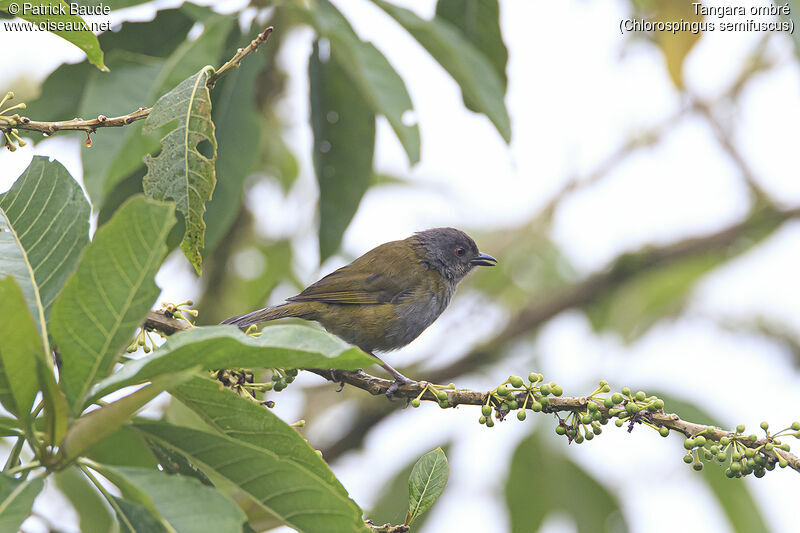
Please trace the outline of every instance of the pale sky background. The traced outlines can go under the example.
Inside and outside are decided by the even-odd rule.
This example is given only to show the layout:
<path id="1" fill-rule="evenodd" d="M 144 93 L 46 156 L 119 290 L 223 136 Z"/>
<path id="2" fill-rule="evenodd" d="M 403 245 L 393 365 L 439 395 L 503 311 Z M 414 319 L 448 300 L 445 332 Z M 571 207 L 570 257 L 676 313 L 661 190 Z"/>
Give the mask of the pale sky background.
<path id="1" fill-rule="evenodd" d="M 344 238 L 344 250 L 354 257 L 382 242 L 407 236 L 413 231 L 439 225 L 486 229 L 512 227 L 530 218 L 569 178 L 589 173 L 629 138 L 671 117 L 682 104 L 667 75 L 663 58 L 654 46 L 618 32 L 618 21 L 628 14 L 629 2 L 565 0 L 561 2 L 503 1 L 501 27 L 509 52 L 507 105 L 512 119 L 513 142 L 507 147 L 486 118 L 464 109 L 458 87 L 409 35 L 367 0 L 336 1 L 362 38 L 373 41 L 405 79 L 421 123 L 422 163 L 409 170 L 403 151 L 384 119 L 379 122 L 375 168 L 417 181 L 420 187 L 370 190 Z M 538 371 L 563 385 L 566 394 L 584 394 L 605 377 L 613 386 L 663 390 L 697 403 L 731 426 L 741 422 L 755 430 L 763 418 L 782 428 L 800 417 L 800 375 L 787 354 L 766 341 L 721 330 L 710 318 L 746 316 L 756 311 L 800 330 L 800 223 L 794 222 L 742 257 L 703 279 L 693 294 L 688 312 L 680 320 L 663 322 L 629 347 L 613 334 L 595 334 L 581 312 L 566 312 L 544 327 L 534 347 Z M 556 213 L 552 236 L 582 274 L 600 269 L 621 251 L 713 232 L 741 219 L 749 206 L 748 193 L 737 171 L 702 120 L 690 117 L 678 123 L 662 141 L 617 165 L 605 179 L 570 196 Z M 348 454 L 332 467 L 364 510 L 376 499 L 384 477 L 430 449 L 452 440 L 451 480 L 423 531 L 504 531 L 509 526 L 501 492 L 513 449 L 535 423 L 553 424 L 548 417 L 529 416 L 525 424 L 512 420 L 488 430 L 477 424 L 477 410 L 465 408 L 442 412 L 436 405 L 392 416 L 370 435 L 363 452 Z M 683 440 L 640 429 L 631 435 L 610 426 L 601 437 L 579 447 L 556 441 L 556 447 L 617 491 L 632 532 L 670 532 L 679 526 L 669 515 L 709 532 L 731 531 L 703 480 L 681 461 Z M 800 73 L 788 35 L 775 35 L 767 50 L 781 65 L 751 82 L 728 120 L 738 146 L 767 191 L 787 207 L 800 203 L 799 155 L 796 147 L 800 110 Z M 291 75 L 283 108 L 290 143 L 301 162 L 301 178 L 286 198 L 275 184 L 254 189 L 247 202 L 260 213 L 264 233 L 277 236 L 306 231 L 295 243 L 300 272 L 309 282 L 343 262 L 336 257 L 317 270 L 312 203 L 308 199 L 314 190 L 306 72 L 312 32 L 293 32 L 279 60 Z M 714 98 L 732 81 L 760 36 L 754 33 L 706 33 L 684 64 L 686 86 L 703 98 Z M 15 35 L 0 32 L 0 49 L 6 50 L 0 71 L 0 91 L 21 75 L 42 78 L 63 60 L 80 61 L 81 53 L 60 39 L 42 33 Z M 388 357 L 397 364 L 427 355 L 446 336 L 457 334 L 473 340 L 489 334 L 502 322 L 502 312 L 479 308 L 457 297 L 451 309 L 414 344 Z M 775 471 L 761 479 L 746 479 L 772 531 L 782 531 L 795 520 L 800 477 L 789 471 Z M 58 158 L 78 179 L 83 136 L 64 134 L 14 153 L 0 150 L 0 191 L 7 189 L 36 153 Z M 174 256 L 157 279 L 169 288 L 160 299 L 182 301 L 197 291 L 184 259 Z M 486 390 L 512 373 L 526 375 L 534 361 L 525 352 L 496 370 L 458 380 L 459 386 Z M 65 531 L 78 530 L 54 490 L 37 499 L 36 510 L 51 517 L 60 514 Z M 300 396 L 290 391 L 279 395 L 277 412 L 288 421 L 298 418 Z M 575 531 L 568 518 L 553 516 L 543 529 L 549 533 Z M 397 1 L 425 16 L 433 14 L 435 2 Z M 145 8 L 121 13 L 126 18 L 149 19 L 154 11 Z M 324 438 L 325 428 L 308 428 L 311 441 Z M 751 401 L 759 386 L 769 402 Z M 27 521 L 26 532 L 40 531 L 34 519 Z M 226 12 L 241 3 L 223 3 Z M 317 384 L 316 377 L 298 381 Z"/>

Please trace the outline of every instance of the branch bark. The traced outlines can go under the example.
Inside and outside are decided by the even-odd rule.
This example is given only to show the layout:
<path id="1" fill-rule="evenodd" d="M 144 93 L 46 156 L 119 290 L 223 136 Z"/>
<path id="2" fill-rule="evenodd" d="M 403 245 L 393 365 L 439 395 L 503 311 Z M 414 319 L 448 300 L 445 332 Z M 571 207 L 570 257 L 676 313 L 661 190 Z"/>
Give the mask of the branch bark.
<path id="1" fill-rule="evenodd" d="M 646 420 L 657 427 L 665 427 L 689 437 L 703 435 L 708 440 L 718 441 L 724 437 L 733 438 L 735 434 L 722 428 L 695 423 L 683 420 L 676 414 L 662 412 L 647 412 Z M 334 383 L 347 384 L 379 397 L 384 398 L 393 381 L 370 375 L 360 370 L 354 371 L 319 369 L 304 369 Z M 583 397 L 548 397 L 549 402 L 541 411 L 554 414 L 564 412 L 570 413 L 586 411 L 589 402 L 597 403 L 599 411 L 610 420 L 609 411 L 600 401 Z M 447 394 L 448 408 L 454 408 L 460 405 L 470 405 L 479 406 L 496 404 L 488 392 L 476 391 L 465 389 L 440 389 Z M 191 328 L 187 323 L 167 317 L 165 311 L 150 311 L 142 326 L 169 335 Z M 425 401 L 439 402 L 438 398 L 430 391 L 428 381 L 406 383 L 398 388 L 393 397 L 405 399 L 409 402 L 415 398 Z M 775 463 L 782 457 L 794 471 L 800 472 L 800 459 L 795 455 L 773 447 L 773 451 L 765 452 Z M 764 438 L 754 442 L 740 441 L 745 446 L 755 449 L 768 443 Z M 516 392 L 515 397 L 519 405 L 525 405 L 527 392 Z M 646 418 L 633 416 L 631 426 L 636 422 L 641 423 Z"/>

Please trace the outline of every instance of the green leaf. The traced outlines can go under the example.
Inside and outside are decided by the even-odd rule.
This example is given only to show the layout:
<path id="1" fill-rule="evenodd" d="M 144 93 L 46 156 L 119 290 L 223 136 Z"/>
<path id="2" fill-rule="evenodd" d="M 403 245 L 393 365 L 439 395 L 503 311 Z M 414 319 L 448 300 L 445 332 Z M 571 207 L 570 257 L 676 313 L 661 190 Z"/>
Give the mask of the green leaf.
<path id="1" fill-rule="evenodd" d="M 111 465 L 145 467 L 156 469 L 159 462 L 149 446 L 142 437 L 140 433 L 127 426 L 122 426 L 101 440 L 84 452 L 84 456 L 98 463 Z"/>
<path id="2" fill-rule="evenodd" d="M 375 138 L 375 116 L 363 103 L 362 97 L 354 91 L 344 69 L 339 63 L 338 55 L 334 51 L 324 62 L 320 57 L 319 43 L 315 40 L 309 63 L 311 118 L 314 141 L 313 160 L 320 192 L 319 209 L 320 214 L 319 231 L 320 261 L 326 260 L 339 248 L 343 234 L 353 217 L 363 196 L 370 185 Z"/>
<path id="3" fill-rule="evenodd" d="M 167 388 L 190 378 L 192 371 L 186 371 L 179 373 L 162 375 L 152 380 L 152 383 L 128 395 L 80 417 L 70 426 L 65 436 L 61 447 L 64 458 L 63 462 L 68 462 L 82 455 L 85 451 L 111 434 L 131 419 L 137 411 Z"/>
<path id="4" fill-rule="evenodd" d="M 26 425 L 28 424 L 32 405 L 39 388 L 36 373 L 36 363 L 43 358 L 41 340 L 32 317 L 29 312 L 21 289 L 13 278 L 0 279 L 0 322 L 0 401 L 7 410 L 18 417 Z"/>
<path id="5" fill-rule="evenodd" d="M 718 501 L 726 516 L 732 531 L 739 533 L 767 533 L 769 529 L 762 513 L 747 484 L 726 478 L 723 473 L 723 469 L 717 464 L 708 464 L 701 472 L 711 491 Z M 696 423 L 722 427 L 726 425 L 693 404 L 659 392 L 652 392 L 665 401 L 667 411 L 677 413 L 683 420 L 691 420 Z"/>
<path id="6" fill-rule="evenodd" d="M 138 489 L 147 497 L 150 505 L 145 507 L 153 507 L 171 530 L 180 533 L 193 533 L 218 532 L 241 533 L 242 525 L 246 519 L 244 514 L 231 499 L 215 489 L 207 486 L 192 478 L 178 475 L 170 475 L 156 470 L 133 467 L 109 467 L 104 465 L 101 471 L 104 475 L 110 470 Z"/>
<path id="7" fill-rule="evenodd" d="M 255 338 L 247 336 L 232 326 L 199 327 L 172 335 L 167 342 L 148 356 L 127 363 L 118 371 L 95 386 L 90 396 L 93 400 L 126 386 L 144 382 L 160 375 L 184 370 L 198 365 L 207 370 L 226 368 L 309 368 L 355 369 L 375 364 L 375 359 L 329 333 L 310 327 L 298 325 L 278 325 L 264 328 L 260 337 Z"/>
<path id="8" fill-rule="evenodd" d="M 500 8 L 497 0 L 438 0 L 436 8 L 436 16 L 452 24 L 459 30 L 463 37 L 474 45 L 486 58 L 490 63 L 498 76 L 505 91 L 507 84 L 506 68 L 508 59 L 508 52 L 503 41 L 500 25 Z M 467 108 L 476 109 L 467 103 Z"/>
<path id="9" fill-rule="evenodd" d="M 453 78 L 461 87 L 465 103 L 474 109 L 488 117 L 506 142 L 510 142 L 511 136 L 510 119 L 504 101 L 505 86 L 495 69 L 486 57 L 450 23 L 438 17 L 431 20 L 422 19 L 411 11 L 382 0 L 372 0 L 391 16 L 412 35 Z"/>
<path id="10" fill-rule="evenodd" d="M 80 531 L 98 533 L 114 533 L 116 529 L 114 519 L 105 504 L 103 498 L 76 466 L 71 466 L 56 473 L 53 478 L 60 491 L 70 502 L 78 515 Z"/>
<path id="11" fill-rule="evenodd" d="M 642 335 L 653 325 L 665 317 L 677 314 L 683 309 L 691 290 L 700 278 L 727 258 L 726 253 L 716 252 L 709 252 L 646 271 L 607 295 L 597 300 L 586 308 L 587 315 L 596 330 L 608 329 L 619 332 L 626 341 L 631 341 Z"/>
<path id="12" fill-rule="evenodd" d="M 9 6 L 13 3 L 22 8 L 15 15 L 38 26 L 42 24 L 46 25 L 45 29 L 73 44 L 85 52 L 89 61 L 99 69 L 107 73 L 108 69 L 103 62 L 103 52 L 96 36 L 89 25 L 78 14 L 72 14 L 71 5 L 62 0 L 40 0 L 34 3 L 34 7 L 42 6 L 43 10 L 39 10 L 36 15 L 29 2 L 27 10 L 24 3 L 13 0 L 0 0 L 0 11 L 9 12 Z"/>
<path id="13" fill-rule="evenodd" d="M 256 104 L 256 80 L 264 65 L 264 55 L 255 53 L 217 83 L 212 94 L 213 109 L 212 113 L 216 136 L 219 142 L 216 164 L 217 185 L 213 197 L 206 205 L 207 211 L 206 250 L 213 250 L 228 232 L 241 207 L 244 182 L 253 169 L 258 158 L 262 132 L 260 124 L 262 118 Z M 238 44 L 245 47 L 255 34 L 255 30 Z M 268 135 L 275 136 L 274 130 Z"/>
<path id="14" fill-rule="evenodd" d="M 169 533 L 166 528 L 153 513 L 141 505 L 115 496 L 111 496 L 113 503 L 112 505 L 116 512 L 120 527 L 120 533 Z"/>
<path id="15" fill-rule="evenodd" d="M 17 531 L 22 523 L 30 514 L 34 500 L 42 489 L 44 484 L 43 479 L 36 479 L 29 481 L 17 480 L 5 474 L 0 474 L 0 531 Z"/>
<path id="16" fill-rule="evenodd" d="M 611 492 L 578 466 L 546 445 L 541 430 L 530 435 L 520 443 L 514 454 L 505 488 L 506 504 L 510 514 L 512 533 L 537 531 L 551 513 L 563 513 L 572 519 L 579 533 L 595 533 L 604 527 L 610 530 L 623 532 L 628 530 L 617 500 Z"/>
<path id="17" fill-rule="evenodd" d="M 449 474 L 449 466 L 444 452 L 440 446 L 424 455 L 414 465 L 408 481 L 409 495 L 409 505 L 406 523 L 410 524 L 418 517 L 429 509 L 441 495 L 446 485 Z"/>
<path id="18" fill-rule="evenodd" d="M 175 201 L 177 208 L 184 216 L 186 228 L 180 247 L 199 275 L 201 271 L 202 258 L 200 251 L 204 246 L 205 223 L 203 217 L 206 202 L 210 200 L 216 181 L 214 165 L 217 147 L 211 115 L 211 104 L 209 91 L 206 85 L 212 69 L 207 66 L 195 75 L 188 78 L 157 101 L 146 121 L 143 131 L 146 134 L 173 122 L 174 127 L 161 139 L 162 151 L 155 157 L 148 155 L 144 158 L 148 171 L 143 180 L 145 194 L 154 199 Z M 203 155 L 197 147 L 202 141 L 210 144 L 210 156 Z"/>
<path id="19" fill-rule="evenodd" d="M 29 309 L 40 332 L 45 354 L 50 352 L 47 336 L 46 323 L 53 303 L 68 277 L 73 271 L 83 249 L 88 242 L 89 220 L 89 206 L 79 186 L 62 165 L 43 156 L 34 156 L 29 166 L 8 191 L 0 197 L 0 278 L 11 274 L 22 289 Z"/>
<path id="20" fill-rule="evenodd" d="M 198 378 L 176 388 L 171 392 L 182 402 L 192 409 L 223 434 L 212 434 L 191 429 L 152 423 L 137 423 L 136 427 L 163 445 L 177 449 L 205 471 L 222 476 L 249 495 L 263 507 L 291 527 L 303 532 L 330 531 L 365 531 L 361 510 L 351 499 L 325 463 L 300 435 L 271 412 L 227 389 L 221 390 L 214 381 Z"/>
<path id="21" fill-rule="evenodd" d="M 318 33 L 329 41 L 331 54 L 335 55 L 367 106 L 371 108 L 374 114 L 386 117 L 404 148 L 412 165 L 418 163 L 420 156 L 420 137 L 418 125 L 405 125 L 402 115 L 413 110 L 413 106 L 403 81 L 388 61 L 371 43 L 361 41 L 355 33 L 346 18 L 327 0 L 318 0 L 314 8 L 301 11 Z M 304 9 L 296 5 L 295 9 Z"/>
<path id="22" fill-rule="evenodd" d="M 682 70 L 685 59 L 701 37 L 703 32 L 694 33 L 689 31 L 679 32 L 654 32 L 653 37 L 655 42 L 665 57 L 667 70 L 675 86 L 679 89 L 683 89 L 683 81 Z M 702 22 L 703 16 L 697 13 L 693 4 L 694 0 L 651 0 L 653 12 L 649 18 L 655 22 L 687 21 L 687 23 Z M 637 2 L 633 2 L 634 8 L 638 7 Z"/>
<path id="23" fill-rule="evenodd" d="M 62 357 L 61 384 L 73 414 L 79 413 L 83 407 L 82 399 L 96 380 L 108 375 L 122 349 L 127 345 L 141 320 L 157 298 L 160 292 L 153 279 L 167 251 L 163 241 L 175 221 L 172 206 L 152 201 L 137 195 L 125 203 L 108 223 L 97 230 L 93 241 L 82 258 L 77 270 L 69 280 L 55 304 L 50 324 L 52 336 Z"/>

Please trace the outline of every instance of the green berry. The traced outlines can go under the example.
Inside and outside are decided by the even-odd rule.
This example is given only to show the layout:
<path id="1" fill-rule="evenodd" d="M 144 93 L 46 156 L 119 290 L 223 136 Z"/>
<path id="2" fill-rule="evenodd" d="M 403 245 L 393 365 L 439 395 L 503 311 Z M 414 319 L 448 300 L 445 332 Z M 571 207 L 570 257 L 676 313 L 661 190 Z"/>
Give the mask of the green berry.
<path id="1" fill-rule="evenodd" d="M 737 473 L 741 472 L 742 468 L 742 464 L 740 462 L 736 461 L 732 461 L 730 465 L 730 469 L 735 473 Z"/>
<path id="2" fill-rule="evenodd" d="M 574 439 L 574 441 L 576 444 L 580 444 L 584 441 L 584 437 L 582 435 L 578 434 Z"/>
<path id="3" fill-rule="evenodd" d="M 449 407 L 449 402 L 446 400 L 441 400 L 438 402 L 440 407 L 441 408 L 443 409 Z"/>
<path id="4" fill-rule="evenodd" d="M 591 401 L 587 404 L 587 407 L 588 411 L 593 412 L 594 412 L 598 411 L 599 407 L 598 406 L 595 402 Z"/>
<path id="5" fill-rule="evenodd" d="M 615 421 L 615 425 L 618 427 L 623 427 L 621 426 L 625 423 L 623 422 L 625 421 L 618 419 L 616 420 Z"/>
<path id="6" fill-rule="evenodd" d="M 509 392 L 507 388 L 503 385 L 499 385 L 496 390 L 496 394 L 499 396 L 506 396 Z"/>
<path id="7" fill-rule="evenodd" d="M 659 427 L 659 434 L 663 437 L 667 437 L 669 434 L 669 429 L 665 427 L 661 427 L 660 429 Z"/>
<path id="8" fill-rule="evenodd" d="M 656 398 L 652 403 L 657 409 L 658 410 L 663 409 L 664 405 L 664 403 L 662 399 Z"/>
<path id="9" fill-rule="evenodd" d="M 577 434 L 577 430 L 574 428 L 569 428 L 567 431 L 567 435 L 574 438 Z"/>
<path id="10" fill-rule="evenodd" d="M 629 387 L 624 387 L 621 389 L 621 393 L 625 396 L 630 396 L 631 392 Z"/>
<path id="11" fill-rule="evenodd" d="M 414 398 L 411 402 L 411 406 L 414 408 L 416 408 L 420 407 L 421 403 L 419 399 L 418 398 Z"/>
<path id="12" fill-rule="evenodd" d="M 531 372 L 528 377 L 528 381 L 532 383 L 536 382 L 538 379 L 538 374 Z"/>
<path id="13" fill-rule="evenodd" d="M 556 434 L 562 436 L 566 434 L 566 429 L 564 426 L 560 425 L 559 425 L 555 427 L 555 430 Z"/>
<path id="14" fill-rule="evenodd" d="M 539 387 L 540 391 L 540 393 L 544 396 L 551 394 L 551 389 L 549 385 L 548 384 L 544 384 Z"/>
<path id="15" fill-rule="evenodd" d="M 729 437 L 721 437 L 720 440 L 720 444 L 724 446 L 727 446 L 731 442 Z"/>
<path id="16" fill-rule="evenodd" d="M 586 440 L 592 440 L 594 437 L 594 433 L 590 432 L 586 432 L 585 437 Z"/>
<path id="17" fill-rule="evenodd" d="M 593 427 L 592 431 L 594 435 L 600 435 L 602 432 L 602 428 L 600 427 Z"/>
<path id="18" fill-rule="evenodd" d="M 758 468 L 754 469 L 754 474 L 756 478 L 762 478 L 765 474 L 766 472 L 764 468 Z"/>
<path id="19" fill-rule="evenodd" d="M 736 475 L 731 468 L 727 468 L 725 472 L 726 477 L 730 478 L 734 478 Z"/>
<path id="20" fill-rule="evenodd" d="M 742 455 L 740 452 L 736 451 L 734 452 L 733 452 L 731 457 L 733 462 L 734 461 L 736 462 L 741 461 L 742 457 Z"/>
<path id="21" fill-rule="evenodd" d="M 723 452 L 718 452 L 715 456 L 716 460 L 721 463 L 725 462 L 727 458 L 726 454 Z"/>
<path id="22" fill-rule="evenodd" d="M 553 395 L 558 397 L 562 395 L 563 394 L 563 390 L 561 386 L 557 385 L 555 385 L 551 390 Z"/>
<path id="23" fill-rule="evenodd" d="M 448 396 L 446 392 L 440 390 L 436 392 L 436 396 L 438 400 L 442 401 L 446 401 L 448 398 Z"/>
<path id="24" fill-rule="evenodd" d="M 700 435 L 700 436 L 695 437 L 695 442 L 697 445 L 698 446 L 704 446 L 706 443 L 706 439 L 704 436 Z"/>
<path id="25" fill-rule="evenodd" d="M 488 427 L 492 427 L 494 426 L 494 422 L 493 419 L 489 418 L 487 419 L 486 420 L 486 426 Z"/>
<path id="26" fill-rule="evenodd" d="M 695 446 L 695 440 L 691 438 L 686 438 L 683 444 L 683 445 L 685 449 L 690 450 L 694 448 Z"/>
<path id="27" fill-rule="evenodd" d="M 643 401 L 646 399 L 646 395 L 645 392 L 641 391 L 637 391 L 635 394 L 635 399 L 638 401 Z"/>
<path id="28" fill-rule="evenodd" d="M 771 442 L 767 442 L 764 447 L 766 451 L 772 451 L 774 447 L 774 444 Z"/>
<path id="29" fill-rule="evenodd" d="M 605 400 L 604 398 L 603 404 L 606 409 L 608 409 L 612 408 L 615 404 L 615 402 L 610 398 L 606 398 Z"/>
<path id="30" fill-rule="evenodd" d="M 602 413 L 598 411 L 595 411 L 591 414 L 593 422 L 594 421 L 600 421 L 603 417 Z"/>
<path id="31" fill-rule="evenodd" d="M 768 422 L 764 421 L 762 421 L 760 425 L 761 429 L 765 431 L 768 430 L 769 425 Z"/>
<path id="32" fill-rule="evenodd" d="M 581 418 L 581 422 L 584 424 L 589 424 L 592 422 L 592 418 L 591 415 L 587 415 L 589 414 L 585 415 Z"/>
<path id="33" fill-rule="evenodd" d="M 749 458 L 753 458 L 755 454 L 755 450 L 754 450 L 750 448 L 746 448 L 744 452 L 745 457 Z"/>
<path id="34" fill-rule="evenodd" d="M 517 414 L 517 416 L 518 420 L 523 421 L 526 419 L 526 412 L 522 410 L 520 410 Z"/>
<path id="35" fill-rule="evenodd" d="M 535 412 L 541 412 L 543 407 L 541 403 L 537 402 L 533 402 L 531 406 L 531 410 Z"/>
<path id="36" fill-rule="evenodd" d="M 625 408 L 628 413 L 633 414 L 637 413 L 640 411 L 640 407 L 634 403 L 631 402 L 626 404 Z"/>
<path id="37" fill-rule="evenodd" d="M 683 457 L 683 461 L 688 464 L 692 463 L 693 461 L 694 460 L 692 455 L 691 454 L 687 454 Z"/>
<path id="38" fill-rule="evenodd" d="M 757 442 L 758 438 L 755 434 L 752 434 L 748 436 L 748 440 L 749 440 L 754 443 Z"/>
<path id="39" fill-rule="evenodd" d="M 548 398 L 547 397 L 543 397 L 538 400 L 540 404 L 544 407 L 546 407 L 550 405 L 550 402 Z"/>
<path id="40" fill-rule="evenodd" d="M 507 402 L 509 410 L 514 410 L 518 408 L 518 402 L 515 400 L 511 400 Z"/>
<path id="41" fill-rule="evenodd" d="M 745 429 L 746 429 L 744 424 L 738 424 L 736 428 L 736 433 L 740 433 L 738 434 L 744 433 Z"/>
<path id="42" fill-rule="evenodd" d="M 696 471 L 701 471 L 703 468 L 703 463 L 699 462 L 693 464 L 693 469 Z"/>
<path id="43" fill-rule="evenodd" d="M 624 397 L 619 393 L 614 393 L 611 397 L 613 404 L 621 404 L 624 399 Z"/>
<path id="44" fill-rule="evenodd" d="M 276 382 L 273 387 L 274 391 L 279 392 L 285 389 L 286 388 L 286 384 L 282 382 Z"/>
<path id="45" fill-rule="evenodd" d="M 479 422 L 479 424 L 485 424 L 487 422 L 487 418 L 484 416 L 480 416 L 478 420 Z"/>
<path id="46" fill-rule="evenodd" d="M 795 431 L 800 431 L 800 422 L 796 421 L 791 424 L 791 429 Z"/>
<path id="47" fill-rule="evenodd" d="M 522 387 L 523 385 L 523 381 L 521 377 L 517 376 L 510 376 L 509 378 L 509 382 L 513 387 L 518 388 Z"/>
<path id="48" fill-rule="evenodd" d="M 483 405 L 481 409 L 482 414 L 485 416 L 490 416 L 492 412 L 492 407 L 489 405 Z"/>
<path id="49" fill-rule="evenodd" d="M 265 383 L 264 385 L 264 389 L 267 391 L 269 391 L 273 390 L 273 384 L 271 383 Z"/>

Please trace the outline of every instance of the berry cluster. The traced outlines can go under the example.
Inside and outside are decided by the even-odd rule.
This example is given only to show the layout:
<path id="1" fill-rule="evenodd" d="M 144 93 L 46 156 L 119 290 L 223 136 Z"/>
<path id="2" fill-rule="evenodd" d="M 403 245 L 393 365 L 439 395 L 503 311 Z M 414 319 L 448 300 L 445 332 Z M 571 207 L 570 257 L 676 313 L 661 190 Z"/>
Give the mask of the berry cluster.
<path id="1" fill-rule="evenodd" d="M 417 408 L 421 406 L 421 399 L 426 392 L 430 392 L 437 401 L 440 407 L 444 409 L 452 406 L 447 393 L 448 390 L 455 390 L 455 384 L 451 383 L 445 386 L 432 384 L 425 381 L 419 381 L 422 390 L 416 398 L 412 399 L 410 403 L 412 407 Z"/>
<path id="2" fill-rule="evenodd" d="M 737 426 L 735 433 L 721 437 L 718 442 L 711 441 L 702 432 L 684 440 L 684 448 L 688 451 L 683 460 L 697 471 L 703 470 L 704 461 L 714 461 L 727 466 L 725 473 L 728 478 L 738 478 L 752 474 L 761 479 L 767 471 L 773 471 L 776 464 L 782 468 L 788 466 L 788 461 L 775 450 L 790 451 L 789 444 L 782 443 L 778 437 L 791 436 L 800 439 L 800 422 L 794 422 L 791 426 L 770 434 L 768 422 L 762 422 L 760 426 L 765 433 L 765 437 L 761 442 L 755 434 L 745 435 L 745 427 L 742 423 Z M 704 432 L 709 435 L 715 433 L 714 428 L 709 428 Z"/>
<path id="3" fill-rule="evenodd" d="M 511 376 L 504 382 L 492 390 L 487 395 L 486 402 L 482 407 L 481 415 L 478 420 L 480 424 L 484 424 L 488 427 L 494 427 L 493 415 L 501 422 L 510 411 L 519 409 L 516 417 L 521 421 L 526 419 L 526 409 L 530 407 L 534 412 L 540 412 L 550 406 L 549 396 L 560 396 L 564 393 L 562 387 L 553 382 L 543 383 L 543 374 L 529 373 L 527 383 L 520 376 Z"/>
<path id="4" fill-rule="evenodd" d="M 231 389 L 238 394 L 270 408 L 274 407 L 274 401 L 260 400 L 258 395 L 271 391 L 280 392 L 296 379 L 299 371 L 295 369 L 285 369 L 275 368 L 270 370 L 272 374 L 270 381 L 260 382 L 255 382 L 255 377 L 253 371 L 248 369 L 226 369 L 214 371 L 213 375 L 222 385 Z"/>

